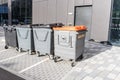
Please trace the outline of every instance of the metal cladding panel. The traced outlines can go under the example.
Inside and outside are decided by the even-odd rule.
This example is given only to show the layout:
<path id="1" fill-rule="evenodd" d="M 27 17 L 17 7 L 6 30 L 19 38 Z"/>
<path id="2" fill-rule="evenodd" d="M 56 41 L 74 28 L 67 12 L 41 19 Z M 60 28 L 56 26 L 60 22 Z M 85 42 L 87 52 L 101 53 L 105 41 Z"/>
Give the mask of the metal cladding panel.
<path id="1" fill-rule="evenodd" d="M 47 1 L 43 1 L 39 2 L 39 17 L 38 21 L 39 19 L 39 24 L 46 24 L 47 22 L 47 9 L 48 11 L 47 6 Z"/>
<path id="2" fill-rule="evenodd" d="M 74 25 L 74 0 L 68 0 L 68 11 L 67 15 L 68 13 L 67 20 L 67 25 Z"/>
<path id="3" fill-rule="evenodd" d="M 92 5 L 92 1 L 94 0 L 84 0 L 84 5 Z"/>
<path id="4" fill-rule="evenodd" d="M 48 1 L 46 0 L 33 0 L 33 24 L 46 24 L 47 23 L 47 19 L 48 7 Z"/>
<path id="5" fill-rule="evenodd" d="M 48 10 L 47 21 L 48 25 L 50 23 L 56 23 L 56 0 L 48 0 Z"/>
<path id="6" fill-rule="evenodd" d="M 111 5 L 111 0 L 93 0 L 93 9 L 92 16 L 93 14 L 92 19 L 92 27 L 91 31 L 92 29 L 91 34 L 91 38 L 99 41 L 107 41 L 108 39 L 109 24 L 110 20 Z M 102 3 L 102 7 L 101 4 L 100 3 Z"/>
<path id="7" fill-rule="evenodd" d="M 84 0 L 75 0 L 75 6 L 85 5 L 84 4 Z"/>
<path id="8" fill-rule="evenodd" d="M 67 24 L 67 20 L 68 6 L 68 0 L 57 0 L 57 22 L 60 23 L 60 22 L 64 24 Z"/>
<path id="9" fill-rule="evenodd" d="M 37 24 L 38 22 L 38 12 L 39 6 L 37 5 L 40 5 L 36 2 L 34 3 L 33 1 L 32 6 L 33 4 L 32 9 L 32 14 L 33 18 L 32 16 L 32 22 L 33 24 Z"/>

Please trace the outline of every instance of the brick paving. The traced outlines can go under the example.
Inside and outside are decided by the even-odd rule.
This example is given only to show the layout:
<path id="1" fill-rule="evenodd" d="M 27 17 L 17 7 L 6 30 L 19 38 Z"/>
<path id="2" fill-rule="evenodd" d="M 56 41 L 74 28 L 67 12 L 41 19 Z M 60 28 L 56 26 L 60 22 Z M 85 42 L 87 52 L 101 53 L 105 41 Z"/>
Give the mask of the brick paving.
<path id="1" fill-rule="evenodd" d="M 120 80 L 120 63 L 119 65 L 120 61 L 120 47 L 110 46 L 100 45 L 102 44 L 97 43 L 93 43 L 89 42 L 92 44 L 88 44 L 89 48 L 90 49 L 85 52 L 87 53 L 83 55 L 86 57 L 86 58 L 82 61 L 77 64 L 66 76 L 61 79 L 64 80 Z M 89 58 L 87 58 L 88 55 Z M 95 51 L 97 52 L 94 52 Z"/>
<path id="2" fill-rule="evenodd" d="M 61 61 L 57 63 L 54 63 L 54 61 L 49 59 L 44 62 L 40 63 L 43 60 L 48 58 L 48 56 L 38 57 L 36 56 L 38 55 L 32 55 L 26 54 L 29 52 L 24 52 L 20 53 L 15 50 L 14 48 L 10 48 L 6 50 L 4 49 L 4 45 L 5 45 L 3 29 L 1 27 L 0 30 L 0 66 L 1 66 L 19 74 L 28 77 L 32 80 L 32 79 L 35 80 L 120 80 L 120 47 L 114 46 L 103 45 L 99 43 L 86 41 L 85 46 L 85 48 L 84 57 L 82 61 L 78 61 L 76 66 L 72 68 L 70 64 L 72 63 L 69 61 Z M 37 64 L 36 66 L 32 66 L 36 64 Z"/>

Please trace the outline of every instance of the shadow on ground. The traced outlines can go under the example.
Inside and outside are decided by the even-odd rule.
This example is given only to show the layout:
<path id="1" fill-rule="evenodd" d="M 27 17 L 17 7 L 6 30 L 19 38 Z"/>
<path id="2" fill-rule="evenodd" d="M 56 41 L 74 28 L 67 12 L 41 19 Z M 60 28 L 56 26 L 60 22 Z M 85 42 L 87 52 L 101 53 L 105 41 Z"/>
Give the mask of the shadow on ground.
<path id="1" fill-rule="evenodd" d="M 4 32 L 3 27 L 0 26 L 0 37 L 4 37 Z"/>
<path id="2" fill-rule="evenodd" d="M 98 43 L 89 41 L 88 40 L 85 44 L 84 56 L 83 60 L 85 60 L 92 57 L 97 55 L 101 53 L 111 49 L 113 47 L 109 45 L 105 45 Z"/>

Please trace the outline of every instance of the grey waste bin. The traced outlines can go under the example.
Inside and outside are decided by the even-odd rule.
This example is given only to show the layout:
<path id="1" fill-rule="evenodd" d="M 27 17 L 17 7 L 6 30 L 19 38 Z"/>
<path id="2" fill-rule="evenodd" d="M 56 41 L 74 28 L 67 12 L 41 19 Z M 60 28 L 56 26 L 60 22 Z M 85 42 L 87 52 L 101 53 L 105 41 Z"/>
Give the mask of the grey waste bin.
<path id="1" fill-rule="evenodd" d="M 53 45 L 54 41 L 52 40 L 54 40 L 53 36 L 53 32 L 50 26 L 48 25 L 39 25 L 37 26 L 33 26 L 34 41 L 35 47 L 35 51 L 37 52 L 38 56 L 43 55 L 47 55 L 45 54 L 51 55 L 49 54 L 53 55 L 54 47 L 54 43 Z"/>
<path id="2" fill-rule="evenodd" d="M 25 51 L 29 51 L 29 55 L 30 54 L 34 51 L 34 44 L 33 35 L 32 31 L 33 33 L 31 26 L 32 25 L 18 25 L 20 26 L 16 27 L 18 39 L 19 51 L 20 52 L 24 50 Z"/>
<path id="3" fill-rule="evenodd" d="M 59 57 L 63 59 L 72 59 L 73 61 L 72 66 L 76 65 L 75 64 L 75 62 L 79 57 L 81 58 L 83 57 L 85 40 L 86 28 L 80 28 L 80 30 L 78 26 L 78 28 L 74 27 L 64 27 L 62 28 L 54 28 L 54 40 L 55 54 L 55 59 L 54 57 L 55 62 L 57 61 L 57 57 Z"/>
<path id="4" fill-rule="evenodd" d="M 5 49 L 8 49 L 9 46 L 16 48 L 18 48 L 17 34 L 15 26 L 5 26 L 3 27 L 4 29 L 5 36 L 5 40 L 6 46 L 5 44 Z"/>

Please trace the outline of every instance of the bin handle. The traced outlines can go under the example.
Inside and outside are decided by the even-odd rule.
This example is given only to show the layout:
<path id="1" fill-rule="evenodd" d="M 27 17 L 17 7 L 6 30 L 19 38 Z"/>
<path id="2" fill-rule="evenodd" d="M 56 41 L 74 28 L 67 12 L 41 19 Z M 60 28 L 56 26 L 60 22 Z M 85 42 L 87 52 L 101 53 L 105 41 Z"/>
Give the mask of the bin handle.
<path id="1" fill-rule="evenodd" d="M 38 41 L 46 41 L 48 35 L 48 31 L 47 33 L 44 40 L 39 40 L 38 36 L 36 32 L 37 31 L 33 31 L 35 32 L 35 35 Z"/>
<path id="2" fill-rule="evenodd" d="M 22 37 L 18 29 L 18 35 L 23 39 L 27 39 L 28 35 L 29 30 L 28 32 L 27 30 L 27 35 L 24 37 Z"/>
<path id="3" fill-rule="evenodd" d="M 57 37 L 58 41 L 58 46 L 59 44 L 59 34 Z"/>
<path id="4" fill-rule="evenodd" d="M 12 27 L 11 29 L 7 28 L 6 27 L 6 31 L 12 32 Z"/>
<path id="5" fill-rule="evenodd" d="M 70 36 L 70 43 L 69 41 L 70 45 L 69 44 L 70 48 L 74 48 L 72 46 L 72 36 Z M 58 38 L 58 45 L 60 45 L 59 40 L 59 35 L 57 36 Z"/>
<path id="6" fill-rule="evenodd" d="M 73 48 L 72 45 L 72 36 L 70 36 L 70 44 L 71 48 Z"/>

